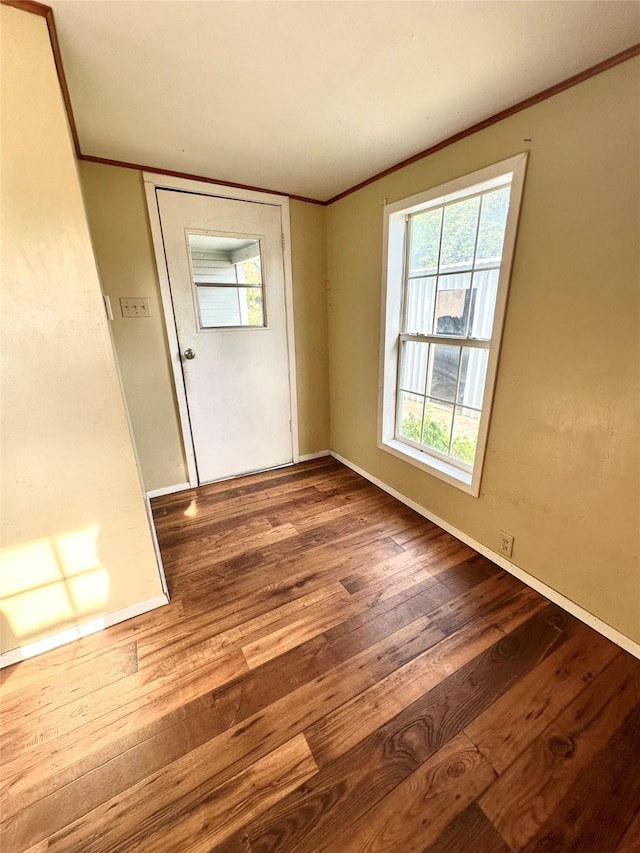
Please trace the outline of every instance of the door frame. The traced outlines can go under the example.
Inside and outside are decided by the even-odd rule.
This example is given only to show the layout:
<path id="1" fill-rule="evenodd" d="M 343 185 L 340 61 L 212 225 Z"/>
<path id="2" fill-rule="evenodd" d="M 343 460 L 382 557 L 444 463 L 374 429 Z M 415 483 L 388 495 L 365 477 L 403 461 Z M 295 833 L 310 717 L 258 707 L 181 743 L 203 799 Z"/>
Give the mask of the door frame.
<path id="1" fill-rule="evenodd" d="M 285 196 L 238 188 L 225 185 L 175 177 L 144 171 L 143 176 L 144 186 L 156 265 L 158 274 L 165 327 L 174 382 L 186 464 L 190 486 L 195 488 L 199 485 L 197 472 L 195 451 L 189 416 L 186 391 L 162 233 L 156 189 L 168 189 L 239 201 L 244 201 L 274 205 L 280 208 L 284 278 L 286 324 L 291 415 L 291 427 L 293 463 L 299 462 L 299 442 L 293 302 L 290 218 L 289 198 Z"/>

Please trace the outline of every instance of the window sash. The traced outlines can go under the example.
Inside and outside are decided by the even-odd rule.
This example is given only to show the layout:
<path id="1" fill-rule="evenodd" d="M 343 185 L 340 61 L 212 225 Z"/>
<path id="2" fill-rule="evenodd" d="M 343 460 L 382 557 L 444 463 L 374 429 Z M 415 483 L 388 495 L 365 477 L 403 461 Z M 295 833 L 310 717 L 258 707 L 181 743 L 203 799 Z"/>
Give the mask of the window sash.
<path id="1" fill-rule="evenodd" d="M 262 283 L 257 283 L 253 284 L 249 283 L 243 283 L 223 281 L 216 281 L 214 282 L 194 282 L 194 286 L 197 288 L 222 288 L 229 287 L 243 289 L 262 289 Z"/>
<path id="2" fill-rule="evenodd" d="M 490 349 L 491 343 L 491 339 L 484 339 L 468 337 L 445 335 L 426 335 L 418 333 L 407 333 L 403 332 L 398 335 L 399 342 L 411 341 L 436 344 L 475 348 Z"/>
<path id="3" fill-rule="evenodd" d="M 434 457 L 446 463 L 451 466 L 467 473 L 472 473 L 473 466 L 463 462 L 450 455 L 442 453 L 436 449 L 416 442 L 396 432 L 395 439 L 400 442 L 422 453 L 426 457 Z"/>
<path id="4" fill-rule="evenodd" d="M 434 456 L 467 473 L 472 473 L 473 465 L 460 460 L 451 454 L 453 444 L 456 415 L 459 410 L 475 411 L 479 414 L 478 427 L 483 417 L 483 408 L 458 402 L 462 365 L 462 349 L 469 346 L 469 340 L 451 337 L 417 335 L 403 333 L 398 336 L 399 348 L 397 363 L 396 394 L 396 403 L 394 425 L 394 438 L 428 456 Z M 415 341 L 440 345 L 452 345 L 459 351 L 459 355 L 453 400 L 446 400 L 432 393 L 427 393 L 427 387 L 420 391 L 404 387 L 402 382 L 403 356 L 401 343 Z M 447 454 L 402 435 L 402 394 L 411 395 L 422 399 L 423 412 L 421 422 L 421 436 L 424 423 L 425 407 L 430 400 L 452 408 L 452 417 Z M 471 348 L 490 350 L 491 340 L 470 340 Z M 482 394 L 486 388 L 486 375 Z M 428 371 L 424 380 L 428 380 Z"/>
<path id="5" fill-rule="evenodd" d="M 408 308 L 408 281 L 426 278 L 436 278 L 436 289 L 434 297 L 434 312 L 436 309 L 435 298 L 440 289 L 438 285 L 439 279 L 446 276 L 463 275 L 470 275 L 469 287 L 465 290 L 470 290 L 474 272 L 501 271 L 503 257 L 498 264 L 480 264 L 476 263 L 482 218 L 484 201 L 485 197 L 495 191 L 495 186 L 489 189 L 485 188 L 453 200 L 438 204 L 426 209 L 418 210 L 405 215 L 405 222 L 402 297 L 401 329 L 406 330 L 408 324 L 407 320 Z M 480 202 L 478 208 L 471 265 L 452 270 L 441 270 L 442 246 L 445 233 L 445 209 L 450 206 L 479 197 Z M 413 245 L 413 229 L 412 222 L 414 218 L 423 214 L 427 212 L 442 210 L 438 244 L 438 252 L 436 265 L 433 271 L 427 271 L 411 274 L 411 257 Z M 513 187 L 513 175 L 510 175 L 499 189 L 509 188 L 510 198 Z M 508 218 L 508 212 L 505 221 L 505 232 Z M 470 316 L 467 320 L 467 326 L 470 321 Z"/>
<path id="6" fill-rule="evenodd" d="M 497 183 L 493 186 L 483 188 L 474 192 L 466 193 L 462 193 L 457 197 L 446 201 L 431 205 L 427 204 L 421 209 L 415 210 L 405 216 L 408 220 L 421 215 L 428 211 L 429 212 L 440 209 L 443 210 L 461 201 L 465 201 L 480 197 L 499 189 L 503 188 L 511 183 L 511 178 L 505 175 L 500 183 Z"/>
<path id="7" fill-rule="evenodd" d="M 413 280 L 417 280 L 425 278 L 444 278 L 450 276 L 469 274 L 471 275 L 476 272 L 499 271 L 502 264 L 489 263 L 487 264 L 479 264 L 466 267 L 462 267 L 458 269 L 439 272 L 438 271 L 409 274 L 405 277 L 407 281 Z"/>
<path id="8" fill-rule="evenodd" d="M 401 330 L 398 336 L 398 347 L 396 389 L 396 402 L 394 424 L 394 439 L 414 448 L 426 456 L 440 459 L 467 473 L 472 473 L 474 465 L 462 462 L 451 454 L 456 414 L 460 407 L 479 412 L 479 426 L 483 416 L 484 400 L 482 409 L 470 406 L 463 406 L 457 402 L 462 366 L 462 347 L 490 350 L 492 338 L 477 338 L 468 336 L 470 317 L 467 318 L 467 334 L 458 336 L 439 334 L 425 334 L 402 331 L 408 326 L 408 285 L 411 280 L 432 277 L 436 280 L 433 311 L 436 310 L 436 298 L 439 291 L 438 282 L 441 277 L 470 274 L 468 289 L 470 291 L 474 272 L 478 271 L 497 270 L 499 275 L 503 259 L 497 264 L 476 264 L 484 197 L 495 189 L 491 188 L 477 191 L 456 199 L 427 208 L 431 211 L 442 209 L 438 246 L 437 263 L 432 273 L 411 274 L 411 259 L 413 244 L 412 220 L 426 211 L 418 210 L 405 216 L 405 224 L 401 311 Z M 430 395 L 412 392 L 402 387 L 401 376 L 403 358 L 402 343 L 411 341 L 435 345 L 447 345 L 457 347 L 459 354 L 454 401 L 446 401 Z M 423 398 L 423 414 L 421 429 L 424 423 L 424 413 L 428 398 L 452 407 L 452 419 L 447 454 L 402 435 L 401 409 L 403 393 L 413 393 Z M 445 207 L 476 198 L 480 200 L 475 227 L 472 263 L 460 269 L 441 271 L 442 247 L 445 231 Z M 502 186 L 512 188 L 512 182 L 510 177 Z M 493 338 L 494 316 L 491 332 Z M 486 385 L 485 377 L 483 396 Z"/>

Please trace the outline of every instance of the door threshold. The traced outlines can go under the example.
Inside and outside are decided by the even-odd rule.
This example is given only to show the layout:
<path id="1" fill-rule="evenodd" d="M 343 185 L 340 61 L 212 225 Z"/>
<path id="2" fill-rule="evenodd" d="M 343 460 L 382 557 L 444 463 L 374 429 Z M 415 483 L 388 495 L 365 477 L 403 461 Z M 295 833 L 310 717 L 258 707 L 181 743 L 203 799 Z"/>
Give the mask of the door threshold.
<path id="1" fill-rule="evenodd" d="M 239 479 L 257 474 L 288 467 L 292 467 L 295 463 L 293 460 L 264 468 L 260 468 L 212 480 L 199 481 L 198 486 L 203 486 L 226 481 Z"/>

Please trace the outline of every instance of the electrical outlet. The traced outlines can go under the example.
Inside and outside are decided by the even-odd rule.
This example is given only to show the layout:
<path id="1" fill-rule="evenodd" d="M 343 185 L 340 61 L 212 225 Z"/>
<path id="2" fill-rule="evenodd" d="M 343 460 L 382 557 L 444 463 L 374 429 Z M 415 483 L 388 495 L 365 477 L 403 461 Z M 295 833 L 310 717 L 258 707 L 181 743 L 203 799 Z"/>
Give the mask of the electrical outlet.
<path id="1" fill-rule="evenodd" d="M 514 539 L 513 535 L 499 530 L 498 539 L 498 550 L 500 554 L 507 557 L 511 557 L 513 549 Z"/>
<path id="2" fill-rule="evenodd" d="M 123 317 L 131 318 L 136 317 L 150 317 L 149 298 L 122 297 L 120 300 L 121 312 Z"/>

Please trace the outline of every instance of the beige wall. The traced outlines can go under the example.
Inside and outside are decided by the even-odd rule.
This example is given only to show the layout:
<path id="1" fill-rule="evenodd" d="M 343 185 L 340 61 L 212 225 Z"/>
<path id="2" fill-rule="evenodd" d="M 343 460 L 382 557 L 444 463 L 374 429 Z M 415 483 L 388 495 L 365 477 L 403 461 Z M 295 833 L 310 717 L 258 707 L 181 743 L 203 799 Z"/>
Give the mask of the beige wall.
<path id="1" fill-rule="evenodd" d="M 100 164 L 80 162 L 80 173 L 94 245 L 104 291 L 110 296 L 114 310 L 113 335 L 146 490 L 154 490 L 188 481 L 163 321 L 160 292 L 152 245 L 141 172 Z M 325 210 L 322 206 L 293 201 L 291 207 L 292 253 L 300 454 L 327 450 L 329 430 L 327 350 Z M 123 296 L 142 296 L 150 299 L 151 317 L 142 319 L 122 319 L 118 299 Z"/>
<path id="2" fill-rule="evenodd" d="M 163 318 L 161 299 L 141 173 L 137 171 L 81 161 L 78 166 L 96 258 L 104 292 L 110 296 L 114 318 L 111 327 L 145 488 L 151 490 L 188 481 Z M 150 316 L 146 318 L 122 318 L 119 299 L 132 296 L 149 298 Z"/>
<path id="3" fill-rule="evenodd" d="M 321 206 L 292 200 L 290 206 L 292 253 L 292 267 L 297 378 L 299 432 L 299 443 L 301 455 L 329 450 L 329 387 L 328 364 L 328 322 L 326 292 L 326 209 Z"/>
<path id="4" fill-rule="evenodd" d="M 160 595 L 162 590 L 124 408 L 90 240 L 74 158 L 44 18 L 5 6 L 1 8 L 2 86 L 2 508 L 0 566 L 0 613 L 2 617 L 2 652 Z"/>
<path id="5" fill-rule="evenodd" d="M 374 183 L 327 209 L 331 437 L 332 449 L 495 551 L 499 528 L 515 535 L 513 562 L 632 639 L 640 642 L 639 507 L 639 239 L 639 58 L 604 73 Z M 381 295 L 382 200 L 395 201 L 525 150 L 531 151 L 481 493 L 475 499 L 377 448 L 378 357 Z"/>

